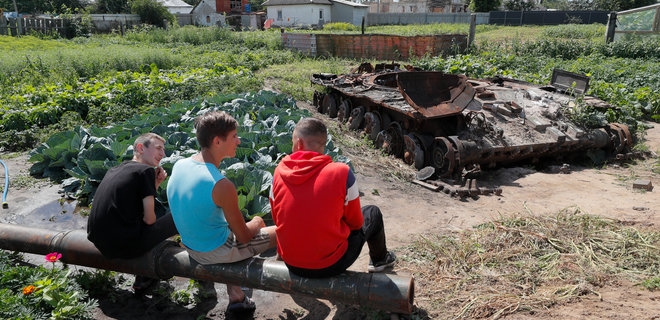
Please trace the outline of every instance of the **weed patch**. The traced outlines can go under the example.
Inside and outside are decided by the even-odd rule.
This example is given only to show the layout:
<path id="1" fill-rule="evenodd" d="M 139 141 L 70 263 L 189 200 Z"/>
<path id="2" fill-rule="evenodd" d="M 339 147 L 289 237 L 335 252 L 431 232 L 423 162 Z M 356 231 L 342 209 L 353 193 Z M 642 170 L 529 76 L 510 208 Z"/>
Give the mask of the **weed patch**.
<path id="1" fill-rule="evenodd" d="M 416 300 L 427 300 L 437 309 L 448 310 L 451 317 L 468 318 L 500 317 L 520 311 L 532 311 L 577 300 L 586 295 L 599 295 L 598 288 L 624 278 L 640 284 L 650 289 L 656 288 L 658 281 L 656 277 L 660 268 L 660 233 L 638 230 L 619 221 L 586 214 L 578 208 L 572 207 L 563 210 L 554 216 L 537 217 L 523 214 L 506 217 L 479 225 L 470 230 L 448 234 L 423 235 L 401 254 L 401 266 L 413 273 L 420 283 Z"/>

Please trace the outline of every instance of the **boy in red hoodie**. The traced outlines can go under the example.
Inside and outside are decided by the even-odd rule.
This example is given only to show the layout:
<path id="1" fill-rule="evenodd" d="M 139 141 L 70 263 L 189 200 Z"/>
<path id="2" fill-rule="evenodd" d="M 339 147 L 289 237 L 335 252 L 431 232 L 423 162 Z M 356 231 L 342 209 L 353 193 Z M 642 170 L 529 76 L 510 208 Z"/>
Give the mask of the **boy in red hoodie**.
<path id="1" fill-rule="evenodd" d="M 276 227 L 278 253 L 291 272 L 300 276 L 312 278 L 329 277 L 342 273 L 356 261 L 365 242 L 368 244 L 370 257 L 369 272 L 381 272 L 394 265 L 396 259 L 394 253 L 387 250 L 382 215 L 378 207 L 371 205 L 361 208 L 358 188 L 354 174 L 347 164 L 333 162 L 331 157 L 324 154 L 327 137 L 327 129 L 323 122 L 314 118 L 306 118 L 297 123 L 293 133 L 293 153 L 284 157 L 275 169 L 270 197 L 272 214 Z"/>

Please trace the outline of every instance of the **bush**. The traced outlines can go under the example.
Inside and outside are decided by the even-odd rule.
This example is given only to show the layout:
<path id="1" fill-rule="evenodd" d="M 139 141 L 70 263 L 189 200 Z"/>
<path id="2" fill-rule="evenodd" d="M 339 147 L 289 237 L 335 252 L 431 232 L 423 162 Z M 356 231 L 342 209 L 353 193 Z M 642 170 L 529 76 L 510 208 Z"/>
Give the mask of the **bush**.
<path id="1" fill-rule="evenodd" d="M 132 2 L 131 8 L 131 12 L 139 15 L 143 23 L 149 24 L 165 28 L 169 25 L 175 25 L 177 19 L 161 4 L 154 0 L 136 0 Z"/>

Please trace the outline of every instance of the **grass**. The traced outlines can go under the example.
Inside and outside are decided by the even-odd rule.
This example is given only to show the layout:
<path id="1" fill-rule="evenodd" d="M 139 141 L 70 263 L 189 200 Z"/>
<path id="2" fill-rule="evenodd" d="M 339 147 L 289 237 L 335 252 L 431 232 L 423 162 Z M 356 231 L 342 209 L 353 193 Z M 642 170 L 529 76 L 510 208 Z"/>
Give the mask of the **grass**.
<path id="1" fill-rule="evenodd" d="M 616 221 L 584 214 L 577 208 L 569 208 L 552 217 L 534 217 L 530 215 L 515 215 L 486 223 L 469 230 L 448 234 L 428 234 L 420 237 L 401 254 L 401 268 L 415 274 L 418 283 L 416 298 L 423 309 L 434 313 L 412 315 L 417 318 L 499 317 L 521 311 L 532 311 L 580 299 L 586 295 L 598 295 L 597 288 L 625 277 L 648 289 L 660 288 L 658 273 L 658 234 L 653 231 L 637 230 Z M 0 84 L 3 75 L 19 72 L 32 72 L 34 84 L 40 81 L 51 83 L 120 70 L 140 71 L 146 65 L 154 64 L 163 69 L 178 67 L 213 67 L 215 63 L 244 66 L 253 72 L 255 80 L 240 87 L 246 88 L 256 81 L 271 89 L 287 93 L 299 101 L 309 101 L 315 89 L 308 80 L 311 74 L 320 72 L 343 73 L 356 66 L 358 61 L 334 58 L 307 58 L 280 48 L 279 31 L 230 33 L 216 28 L 181 28 L 169 32 L 158 30 L 130 33 L 126 37 L 106 36 L 71 41 L 45 40 L 32 37 L 0 37 L 0 52 L 6 57 L 0 64 Z M 603 25 L 574 25 L 551 27 L 508 27 L 481 25 L 477 27 L 476 40 L 482 51 L 445 59 L 437 58 L 418 61 L 437 69 L 471 73 L 478 76 L 507 70 L 509 76 L 526 75 L 528 80 L 544 81 L 552 67 L 569 67 L 570 71 L 588 71 L 606 86 L 623 78 L 630 82 L 613 91 L 622 94 L 611 99 L 631 100 L 624 94 L 639 85 L 635 81 L 648 85 L 660 83 L 650 76 L 657 64 L 655 58 L 628 60 L 585 57 L 572 60 L 543 56 L 567 51 L 557 41 L 569 40 L 594 46 L 603 41 Z M 411 35 L 453 33 L 467 33 L 469 25 L 439 25 L 368 27 L 368 33 Z M 367 141 L 347 133 L 333 123 L 329 129 L 335 141 L 354 149 L 363 147 Z M 544 52 L 533 59 L 528 56 L 516 57 L 515 50 L 528 50 L 525 43 L 541 42 L 535 48 Z M 365 147 L 370 152 L 346 155 L 350 157 L 362 156 L 372 160 L 369 165 L 379 165 L 375 150 Z M 646 70 L 642 77 L 620 76 L 637 72 L 639 68 Z M 178 292 L 174 300 L 188 300 L 189 294 Z M 656 88 L 639 92 L 635 96 L 650 95 Z M 17 184 L 29 187 L 33 182 L 27 178 Z M 358 32 L 346 26 L 336 26 L 344 32 Z M 660 173 L 660 162 L 654 168 Z M 407 180 L 394 174 L 395 179 Z"/>
<path id="2" fill-rule="evenodd" d="M 599 296 L 598 288 L 626 279 L 649 289 L 655 289 L 659 281 L 657 275 L 660 270 L 660 232 L 636 229 L 616 220 L 585 214 L 577 207 L 569 207 L 554 216 L 537 217 L 530 214 L 515 214 L 476 226 L 472 229 L 448 234 L 434 234 L 421 236 L 403 252 L 399 254 L 401 258 L 400 268 L 412 273 L 419 282 L 416 292 L 416 301 L 422 301 L 424 310 L 442 310 L 442 314 L 428 314 L 432 319 L 469 318 L 496 318 L 523 311 L 530 314 L 555 305 L 578 301 L 588 295 Z"/>

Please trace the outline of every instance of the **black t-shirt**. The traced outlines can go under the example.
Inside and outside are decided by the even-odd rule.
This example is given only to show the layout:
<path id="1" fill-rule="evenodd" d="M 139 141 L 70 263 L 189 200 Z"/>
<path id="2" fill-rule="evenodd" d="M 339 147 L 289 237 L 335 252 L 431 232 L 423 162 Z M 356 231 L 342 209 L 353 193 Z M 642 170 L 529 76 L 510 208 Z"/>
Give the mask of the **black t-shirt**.
<path id="1" fill-rule="evenodd" d="M 142 230 L 146 225 L 143 221 L 144 210 L 142 200 L 148 196 L 156 196 L 157 191 L 155 185 L 155 171 L 153 167 L 133 161 L 126 161 L 116 167 L 112 168 L 106 173 L 95 194 L 87 226 L 88 239 L 95 244 L 104 255 L 111 258 L 122 257 L 122 250 L 128 246 L 134 245 Z"/>

